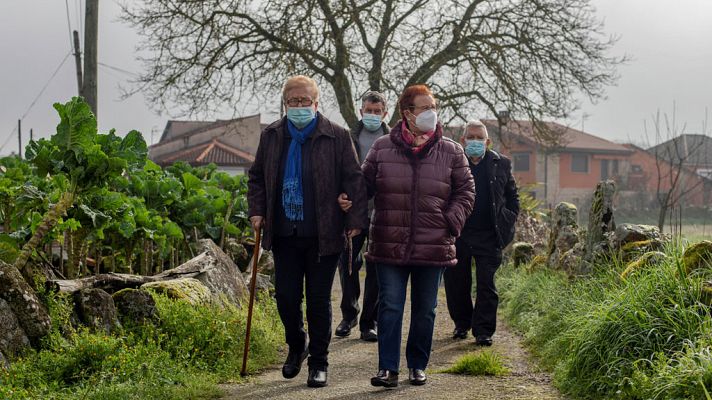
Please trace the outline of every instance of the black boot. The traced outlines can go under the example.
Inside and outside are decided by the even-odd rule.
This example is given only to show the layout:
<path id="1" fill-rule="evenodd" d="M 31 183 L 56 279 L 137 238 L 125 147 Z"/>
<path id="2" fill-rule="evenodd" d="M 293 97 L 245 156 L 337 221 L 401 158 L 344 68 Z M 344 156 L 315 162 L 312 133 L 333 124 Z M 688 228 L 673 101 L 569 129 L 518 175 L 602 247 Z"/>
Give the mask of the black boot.
<path id="1" fill-rule="evenodd" d="M 287 357 L 282 369 L 282 373 L 284 378 L 291 379 L 297 376 L 300 372 L 303 361 L 307 358 L 308 354 L 308 346 L 306 346 L 304 350 L 300 352 L 290 350 Z"/>
<path id="2" fill-rule="evenodd" d="M 319 387 L 323 387 L 327 386 L 327 371 L 326 367 L 320 367 L 318 368 L 309 368 L 309 375 L 307 381 L 307 386 L 315 388 Z"/>
<path id="3" fill-rule="evenodd" d="M 377 375 L 371 378 L 371 382 L 372 386 L 378 386 L 390 388 L 397 387 L 398 385 L 398 374 L 399 373 L 383 369 L 378 371 Z"/>

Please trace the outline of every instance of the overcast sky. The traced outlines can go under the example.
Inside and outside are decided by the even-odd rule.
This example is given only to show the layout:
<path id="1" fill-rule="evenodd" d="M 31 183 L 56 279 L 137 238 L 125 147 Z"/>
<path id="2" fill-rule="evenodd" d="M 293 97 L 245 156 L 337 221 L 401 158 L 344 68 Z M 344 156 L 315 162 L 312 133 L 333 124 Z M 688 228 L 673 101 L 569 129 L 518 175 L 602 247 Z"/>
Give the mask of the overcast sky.
<path id="1" fill-rule="evenodd" d="M 701 133 L 706 106 L 710 108 L 710 123 L 706 134 L 712 134 L 712 0 L 592 0 L 600 17 L 604 19 L 606 33 L 621 36 L 612 54 L 617 55 L 628 54 L 634 59 L 619 69 L 621 77 L 617 86 L 608 89 L 607 98 L 594 105 L 584 102 L 582 111 L 572 119 L 564 122 L 593 134 L 617 141 L 643 141 L 643 121 L 659 110 L 671 114 L 674 100 L 680 126 L 687 122 L 687 133 Z M 17 133 L 11 135 L 19 117 L 23 117 L 23 137 L 26 144 L 30 128 L 34 128 L 34 137 L 47 137 L 53 132 L 58 121 L 51 103 L 66 101 L 78 91 L 73 56 L 67 59 L 41 95 L 37 97 L 56 69 L 70 52 L 70 42 L 65 1 L 59 0 L 0 0 L 0 125 L 0 154 L 7 154 L 18 149 Z M 119 85 L 126 86 L 131 77 L 128 72 L 139 72 L 141 66 L 135 59 L 135 48 L 140 38 L 132 29 L 117 21 L 120 10 L 115 0 L 101 0 L 99 28 L 99 65 L 99 127 L 102 132 L 114 127 L 121 136 L 133 128 L 143 132 L 147 141 L 157 140 L 169 116 L 156 114 L 149 108 L 141 94 L 122 101 Z M 65 0 L 69 5 L 71 29 L 80 29 L 78 0 Z M 262 110 L 264 121 L 274 119 L 276 110 Z"/>

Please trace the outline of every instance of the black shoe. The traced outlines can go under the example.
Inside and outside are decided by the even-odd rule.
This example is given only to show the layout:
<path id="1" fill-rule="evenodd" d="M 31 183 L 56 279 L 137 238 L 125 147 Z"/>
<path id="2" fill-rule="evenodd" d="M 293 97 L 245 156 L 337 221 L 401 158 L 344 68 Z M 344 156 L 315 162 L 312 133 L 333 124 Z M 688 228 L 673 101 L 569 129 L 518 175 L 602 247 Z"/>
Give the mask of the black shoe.
<path id="1" fill-rule="evenodd" d="M 491 336 L 487 335 L 478 335 L 476 338 L 476 345 L 483 346 L 492 346 L 493 342 Z"/>
<path id="2" fill-rule="evenodd" d="M 411 368 L 410 370 L 409 368 L 409 380 L 411 385 L 423 385 L 427 382 L 427 378 L 425 373 L 424 370 Z"/>
<path id="3" fill-rule="evenodd" d="M 307 386 L 312 388 L 323 387 L 327 386 L 327 372 L 326 367 L 322 367 L 318 368 L 309 368 L 309 375 L 307 381 Z"/>
<path id="4" fill-rule="evenodd" d="M 360 335 L 361 340 L 369 342 L 376 342 L 378 341 L 377 332 L 375 329 L 367 329 L 369 330 L 361 331 L 361 337 Z"/>
<path id="5" fill-rule="evenodd" d="M 455 339 L 466 339 L 468 335 L 469 329 L 459 328 L 455 328 L 453 332 L 452 338 Z"/>
<path id="6" fill-rule="evenodd" d="M 283 366 L 282 371 L 283 377 L 287 379 L 291 379 L 297 376 L 300 372 L 303 361 L 307 358 L 308 354 L 308 346 L 301 353 L 290 350 L 288 354 L 287 358 Z"/>
<path id="7" fill-rule="evenodd" d="M 385 370 L 379 370 L 376 376 L 371 378 L 371 386 L 378 386 L 390 388 L 397 387 L 398 385 L 398 373 L 393 371 Z"/>
<path id="8" fill-rule="evenodd" d="M 355 326 L 357 324 L 357 320 L 355 319 L 351 321 L 343 320 L 342 320 L 337 327 L 335 331 L 335 335 L 341 337 L 345 337 L 349 336 L 351 332 L 351 328 Z"/>

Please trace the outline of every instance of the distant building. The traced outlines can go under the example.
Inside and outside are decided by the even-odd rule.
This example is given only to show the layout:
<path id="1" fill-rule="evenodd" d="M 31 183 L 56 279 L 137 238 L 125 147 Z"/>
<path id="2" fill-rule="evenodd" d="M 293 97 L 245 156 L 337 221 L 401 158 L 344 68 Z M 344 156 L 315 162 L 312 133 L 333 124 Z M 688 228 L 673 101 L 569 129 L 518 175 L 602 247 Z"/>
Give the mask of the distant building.
<path id="1" fill-rule="evenodd" d="M 185 162 L 193 166 L 200 166 L 215 163 L 219 170 L 227 172 L 233 175 L 245 173 L 253 163 L 258 144 L 261 131 L 264 126 L 260 122 L 260 114 L 251 116 L 228 120 L 206 121 L 168 121 L 159 142 L 149 147 L 149 158 L 161 166 L 167 166 L 179 161 Z"/>
<path id="2" fill-rule="evenodd" d="M 534 196 L 550 205 L 554 205 L 563 200 L 585 207 L 590 201 L 593 191 L 600 180 L 613 179 L 621 186 L 626 184 L 627 172 L 629 168 L 629 157 L 633 152 L 624 146 L 573 128 L 553 122 L 544 122 L 545 129 L 561 138 L 557 146 L 542 145 L 535 140 L 535 125 L 528 121 L 513 121 L 503 126 L 501 131 L 497 120 L 482 120 L 488 130 L 497 150 L 511 158 L 513 173 L 520 186 L 528 187 Z"/>
<path id="3" fill-rule="evenodd" d="M 648 149 L 651 154 L 657 154 L 662 158 L 674 164 L 679 164 L 679 161 L 684 159 L 684 166 L 694 171 L 701 176 L 712 179 L 712 137 L 706 135 L 696 134 L 683 134 Z"/>

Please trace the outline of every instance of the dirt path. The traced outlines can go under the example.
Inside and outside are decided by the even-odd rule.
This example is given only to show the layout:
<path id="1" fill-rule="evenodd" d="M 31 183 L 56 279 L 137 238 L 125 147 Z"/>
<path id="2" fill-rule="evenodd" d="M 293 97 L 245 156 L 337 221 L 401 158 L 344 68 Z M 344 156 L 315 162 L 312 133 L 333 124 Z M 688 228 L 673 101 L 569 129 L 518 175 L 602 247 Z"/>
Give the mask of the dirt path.
<path id="1" fill-rule="evenodd" d="M 357 327 L 348 338 L 333 337 L 329 357 L 329 384 L 326 388 L 313 389 L 306 386 L 307 372 L 306 361 L 300 374 L 292 380 L 284 379 L 281 374 L 281 365 L 276 365 L 242 385 L 223 385 L 225 400 L 250 399 L 360 399 L 374 398 L 399 399 L 564 399 L 551 384 L 549 376 L 536 370 L 522 346 L 520 338 L 514 334 L 500 321 L 492 349 L 503 356 L 506 364 L 513 372 L 506 377 L 481 377 L 434 373 L 450 366 L 463 354 L 481 349 L 474 345 L 474 339 L 458 340 L 451 339 L 452 323 L 447 313 L 444 290 L 441 286 L 434 335 L 433 351 L 428 368 L 428 383 L 423 386 L 411 386 L 407 380 L 407 369 L 405 359 L 405 335 L 409 322 L 409 308 L 407 307 L 403 325 L 404 329 L 400 380 L 399 387 L 394 389 L 377 388 L 370 385 L 370 378 L 377 370 L 377 343 L 369 343 L 359 340 Z M 337 278 L 332 293 L 332 302 L 334 306 L 334 328 L 342 318 L 338 306 L 342 292 Z"/>

